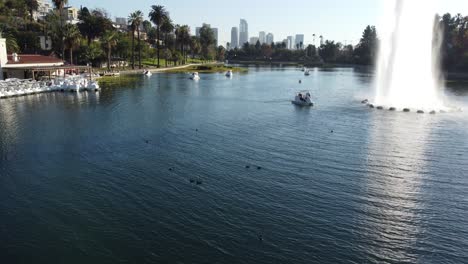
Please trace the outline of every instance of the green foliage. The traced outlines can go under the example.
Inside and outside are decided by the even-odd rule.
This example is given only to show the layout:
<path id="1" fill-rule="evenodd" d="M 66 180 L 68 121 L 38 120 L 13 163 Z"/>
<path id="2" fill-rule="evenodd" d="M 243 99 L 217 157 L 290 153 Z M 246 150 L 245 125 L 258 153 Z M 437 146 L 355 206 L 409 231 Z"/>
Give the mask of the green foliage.
<path id="1" fill-rule="evenodd" d="M 102 11 L 98 10 L 94 10 L 90 12 L 85 6 L 79 13 L 80 24 L 79 22 L 77 25 L 82 35 L 87 38 L 88 45 L 95 39 L 103 36 L 105 31 L 113 29 L 111 21 L 105 15 Z"/>
<path id="2" fill-rule="evenodd" d="M 442 31 L 442 42 L 441 47 L 442 65 L 445 70 L 468 70 L 468 16 L 464 17 L 459 14 L 453 17 L 449 14 L 446 14 L 441 17 L 436 17 L 436 28 Z"/>
<path id="3" fill-rule="evenodd" d="M 2 31 L 4 32 L 0 32 L 0 35 L 4 38 L 6 39 L 7 52 L 10 53 L 16 53 L 20 51 L 20 49 L 15 37 L 9 32 Z"/>
<path id="4" fill-rule="evenodd" d="M 355 63 L 359 64 L 368 65 L 374 64 L 376 61 L 378 47 L 378 43 L 377 32 L 375 26 L 367 26 L 363 33 L 363 35 L 359 43 L 354 51 Z"/>
<path id="5" fill-rule="evenodd" d="M 319 52 L 320 57 L 326 62 L 328 62 L 333 63 L 337 61 L 337 58 L 340 47 L 340 45 L 335 43 L 334 41 L 328 41 L 328 40 L 320 47 Z"/>
<path id="6" fill-rule="evenodd" d="M 215 36 L 213 31 L 210 26 L 209 26 L 205 24 L 201 27 L 200 31 L 200 35 L 201 53 L 202 57 L 206 60 L 212 60 L 216 57 L 216 53 L 214 45 L 216 42 Z"/>

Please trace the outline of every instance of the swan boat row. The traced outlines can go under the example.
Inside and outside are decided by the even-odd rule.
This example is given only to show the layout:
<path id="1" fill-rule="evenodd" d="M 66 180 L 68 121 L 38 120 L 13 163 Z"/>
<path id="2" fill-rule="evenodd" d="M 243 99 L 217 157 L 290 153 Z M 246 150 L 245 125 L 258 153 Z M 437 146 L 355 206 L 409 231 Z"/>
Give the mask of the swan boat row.
<path id="1" fill-rule="evenodd" d="M 97 81 L 90 81 L 84 77 L 78 76 L 73 76 L 62 79 L 58 79 L 47 81 L 37 81 L 29 79 L 24 80 L 22 79 L 8 79 L 4 81 L 0 81 L 0 98 L 2 98 L 40 93 L 48 92 L 61 91 L 68 91 L 77 92 L 82 90 L 95 91 L 101 90 Z"/>

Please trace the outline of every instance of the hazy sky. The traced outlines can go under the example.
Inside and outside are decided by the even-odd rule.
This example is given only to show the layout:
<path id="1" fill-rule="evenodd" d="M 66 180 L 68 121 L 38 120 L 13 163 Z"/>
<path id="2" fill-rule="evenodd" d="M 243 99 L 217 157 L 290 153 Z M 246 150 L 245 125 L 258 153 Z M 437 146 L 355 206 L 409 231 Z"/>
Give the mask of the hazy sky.
<path id="1" fill-rule="evenodd" d="M 84 6 L 91 8 L 104 8 L 110 13 L 111 17 L 127 17 L 129 13 L 135 10 L 142 10 L 147 18 L 151 5 L 158 4 L 166 7 L 175 23 L 180 24 L 188 24 L 194 33 L 196 27 L 205 22 L 219 29 L 220 45 L 230 41 L 230 31 L 233 26 L 239 26 L 239 18 L 245 18 L 249 25 L 249 37 L 258 35 L 259 30 L 273 33 L 277 42 L 289 36 L 299 33 L 305 34 L 305 44 L 312 43 L 312 34 L 322 35 L 327 39 L 356 44 L 361 36 L 362 32 L 366 25 L 378 25 L 380 15 L 383 11 L 381 5 L 382 0 L 302 0 L 288 1 L 266 0 L 237 0 L 233 1 L 213 0 L 132 0 L 69 0 L 70 4 L 77 7 Z M 468 14 L 468 0 L 438 0 L 438 13 L 446 12 Z M 420 1 L 423 5 L 425 0 L 408 0 L 412 1 Z"/>

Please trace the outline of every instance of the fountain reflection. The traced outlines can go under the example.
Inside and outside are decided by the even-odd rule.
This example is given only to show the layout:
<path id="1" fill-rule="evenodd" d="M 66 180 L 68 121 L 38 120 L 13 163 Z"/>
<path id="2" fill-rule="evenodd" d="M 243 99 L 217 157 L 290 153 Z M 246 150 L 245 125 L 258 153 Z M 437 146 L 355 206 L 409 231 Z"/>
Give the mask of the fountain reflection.
<path id="1" fill-rule="evenodd" d="M 362 225 L 364 229 L 364 234 L 369 256 L 374 261 L 406 261 L 411 262 L 415 261 L 413 254 L 416 243 L 424 232 L 424 215 L 420 213 L 424 208 L 421 187 L 426 173 L 425 168 L 426 164 L 425 155 L 428 150 L 427 147 L 428 137 L 437 119 L 429 116 L 419 116 L 415 119 L 401 113 L 389 114 L 381 112 L 374 116 L 373 125 L 370 134 L 369 150 L 367 159 L 368 175 L 365 185 L 364 219 Z"/>

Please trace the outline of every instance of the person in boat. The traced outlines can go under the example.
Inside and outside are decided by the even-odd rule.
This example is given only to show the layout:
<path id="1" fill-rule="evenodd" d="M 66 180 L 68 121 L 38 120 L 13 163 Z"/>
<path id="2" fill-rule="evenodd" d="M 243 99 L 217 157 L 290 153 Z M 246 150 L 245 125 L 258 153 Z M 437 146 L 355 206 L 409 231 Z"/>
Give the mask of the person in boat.
<path id="1" fill-rule="evenodd" d="M 299 96 L 299 100 L 302 101 L 303 101 L 303 97 L 302 93 L 299 93 L 298 96 Z"/>

